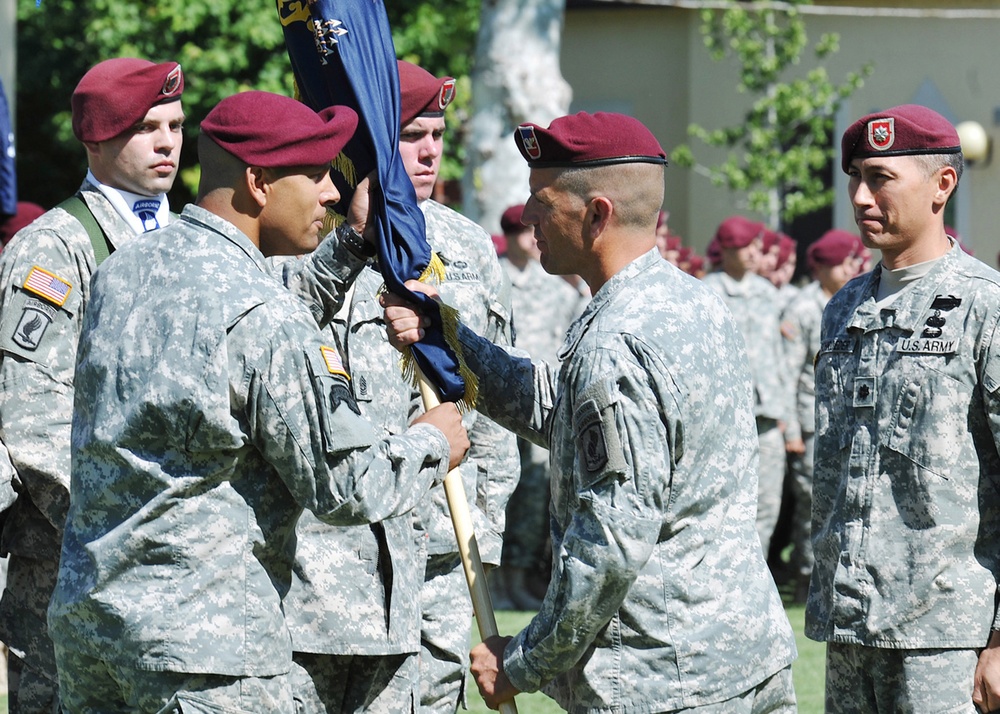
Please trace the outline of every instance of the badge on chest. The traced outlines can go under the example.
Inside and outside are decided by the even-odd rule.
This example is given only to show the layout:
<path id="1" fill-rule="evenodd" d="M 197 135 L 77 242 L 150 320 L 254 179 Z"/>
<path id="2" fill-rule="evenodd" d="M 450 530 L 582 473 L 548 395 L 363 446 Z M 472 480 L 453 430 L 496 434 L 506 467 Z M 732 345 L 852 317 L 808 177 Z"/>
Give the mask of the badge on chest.
<path id="1" fill-rule="evenodd" d="M 952 295 L 936 295 L 930 307 L 932 313 L 927 317 L 921 330 L 910 337 L 900 339 L 896 346 L 896 352 L 906 354 L 931 354 L 944 355 L 953 354 L 958 351 L 958 341 L 948 329 L 948 313 L 961 305 L 962 299 Z"/>

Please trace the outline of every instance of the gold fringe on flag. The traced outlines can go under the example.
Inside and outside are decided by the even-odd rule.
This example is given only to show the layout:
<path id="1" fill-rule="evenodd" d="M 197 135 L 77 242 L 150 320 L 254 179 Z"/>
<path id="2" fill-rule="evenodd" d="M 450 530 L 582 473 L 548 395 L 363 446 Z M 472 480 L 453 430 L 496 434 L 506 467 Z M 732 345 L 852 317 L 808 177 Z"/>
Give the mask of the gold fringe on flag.
<path id="1" fill-rule="evenodd" d="M 460 375 L 465 383 L 465 392 L 463 398 L 456 403 L 459 410 L 464 413 L 475 409 L 478 393 L 478 379 L 466 363 L 458 337 L 458 327 L 460 320 L 459 311 L 450 305 L 439 303 L 444 339 L 447 344 L 457 356 Z M 445 267 L 439 256 L 432 250 L 429 264 L 418 281 L 432 285 L 440 285 L 445 280 Z M 410 348 L 402 353 L 400 361 L 401 368 L 404 378 L 409 380 L 416 388 L 418 384 L 416 365 Z"/>

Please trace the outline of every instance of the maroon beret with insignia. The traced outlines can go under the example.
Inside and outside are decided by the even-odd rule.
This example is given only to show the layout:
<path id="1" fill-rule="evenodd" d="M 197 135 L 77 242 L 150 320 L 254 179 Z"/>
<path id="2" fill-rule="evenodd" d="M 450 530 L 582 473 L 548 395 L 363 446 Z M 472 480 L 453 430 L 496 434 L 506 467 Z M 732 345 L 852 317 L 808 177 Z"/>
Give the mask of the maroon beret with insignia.
<path id="1" fill-rule="evenodd" d="M 311 166 L 324 164 L 332 161 L 352 137 L 358 124 L 358 114 L 348 106 L 329 107 L 317 113 L 301 102 L 286 96 L 262 91 L 247 91 L 230 96 L 222 100 L 212 109 L 201 123 L 201 132 L 226 151 L 250 166 L 269 167 Z"/>
<path id="2" fill-rule="evenodd" d="M 517 147 L 531 168 L 574 167 L 590 167 L 626 163 L 667 163 L 665 152 L 648 128 L 635 118 L 617 113 L 598 112 L 593 114 L 581 112 L 555 119 L 547 129 L 529 123 L 518 125 L 514 136 Z"/>
<path id="3" fill-rule="evenodd" d="M 455 79 L 450 77 L 438 78 L 419 66 L 403 60 L 397 60 L 401 93 L 400 126 L 404 127 L 420 116 L 442 117 L 446 108 L 455 97 Z"/>
<path id="4" fill-rule="evenodd" d="M 99 142 L 114 138 L 141 121 L 154 105 L 180 100 L 184 87 L 184 77 L 180 65 L 175 62 L 156 63 L 136 58 L 115 58 L 98 63 L 85 74 L 76 87 L 71 98 L 73 132 L 80 141 Z"/>
<path id="5" fill-rule="evenodd" d="M 847 174 L 852 159 L 879 156 L 920 155 L 961 153 L 961 145 L 956 129 L 949 121 L 935 111 L 923 106 L 910 104 L 895 107 L 863 117 L 854 123 L 845 131 L 841 141 L 843 171 Z"/>
<path id="6" fill-rule="evenodd" d="M 762 223 L 753 221 L 742 216 L 732 216 L 722 221 L 714 235 L 720 249 L 736 249 L 748 246 L 758 237 L 762 237 L 767 229 Z"/>
<path id="7" fill-rule="evenodd" d="M 850 232 L 838 229 L 833 229 L 826 232 L 807 249 L 807 258 L 810 266 L 834 266 L 839 265 L 850 256 L 857 254 L 858 242 L 858 237 Z"/>
<path id="8" fill-rule="evenodd" d="M 500 223 L 502 230 L 506 233 L 518 233 L 527 228 L 521 221 L 524 209 L 524 204 L 519 204 L 510 207 L 505 210 L 501 216 Z"/>

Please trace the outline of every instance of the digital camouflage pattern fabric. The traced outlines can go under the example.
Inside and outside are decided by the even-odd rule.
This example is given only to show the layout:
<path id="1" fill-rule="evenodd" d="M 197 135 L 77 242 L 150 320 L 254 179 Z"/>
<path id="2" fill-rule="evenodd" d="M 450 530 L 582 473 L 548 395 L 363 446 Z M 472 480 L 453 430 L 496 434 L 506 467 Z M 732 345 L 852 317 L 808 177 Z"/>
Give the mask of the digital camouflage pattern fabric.
<path id="1" fill-rule="evenodd" d="M 883 267 L 852 280 L 830 300 L 823 317 L 821 346 L 816 365 L 816 453 L 812 528 L 815 562 L 807 607 L 806 634 L 812 639 L 887 648 L 983 648 L 992 628 L 1000 628 L 996 605 L 1000 552 L 1000 501 L 992 496 L 1000 486 L 1000 274 L 970 256 L 957 243 L 923 277 L 901 292 L 887 308 L 876 307 L 875 297 Z"/>
<path id="2" fill-rule="evenodd" d="M 559 354 L 558 376 L 544 364 L 510 356 L 463 330 L 460 336 L 482 385 L 480 408 L 522 435 L 551 449 L 553 577 L 539 614 L 507 645 L 502 668 L 513 684 L 523 692 L 541 689 L 571 713 L 666 711 L 720 702 L 747 692 L 789 665 L 796 655 L 792 632 L 758 545 L 755 524 L 757 493 L 753 395 L 742 340 L 728 310 L 715 293 L 669 264 L 653 249 L 620 271 L 600 289 L 568 333 Z"/>
<path id="3" fill-rule="evenodd" d="M 231 224 L 196 206 L 187 206 L 180 222 L 137 238 L 115 253 L 97 273 L 81 339 L 73 445 L 73 500 L 67 521 L 58 583 L 48 614 L 57 652 L 84 653 L 116 666 L 140 670 L 264 677 L 287 673 L 291 664 L 291 643 L 280 604 L 290 582 L 296 521 L 304 506 L 337 525 L 377 521 L 410 509 L 444 473 L 449 447 L 440 431 L 421 424 L 403 434 L 381 439 L 358 413 L 338 351 L 324 341 L 305 306 L 272 276 L 259 250 Z M 73 672 L 74 687 L 88 687 L 84 673 Z"/>
<path id="4" fill-rule="evenodd" d="M 71 419 L 74 395 L 73 373 L 82 320 L 89 302 L 91 276 L 96 266 L 91 240 L 81 223 L 61 208 L 53 208 L 20 232 L 0 255 L 0 393 L 0 436 L 7 446 L 20 483 L 20 496 L 8 513 L 0 547 L 10 555 L 10 572 L 0 607 L 0 639 L 25 662 L 20 681 L 32 688 L 32 680 L 40 677 L 34 697 L 56 698 L 57 674 L 45 613 L 55 582 L 64 523 L 69 504 Z M 95 185 L 85 180 L 78 192 L 113 245 L 120 246 L 135 233 Z M 46 681 L 51 685 L 48 694 L 39 692 Z"/>
<path id="5" fill-rule="evenodd" d="M 441 629 L 435 636 L 436 651 L 446 653 L 438 674 L 428 672 L 424 680 L 444 679 L 450 683 L 441 696 L 454 710 L 464 681 L 471 621 L 471 606 L 443 489 L 435 489 L 423 499 L 413 515 L 407 514 L 364 527 L 334 527 L 305 512 L 298 526 L 298 544 L 292 586 L 284 605 L 295 652 L 337 655 L 389 655 L 420 652 L 422 599 L 428 551 L 442 560 L 444 589 L 429 600 Z M 350 388 L 363 416 L 370 420 L 379 434 L 401 434 L 420 407 L 412 385 L 402 374 L 399 353 L 388 344 L 378 294 L 384 281 L 374 269 L 366 269 L 358 275 L 344 305 L 330 326 L 345 355 L 345 366 L 351 376 Z M 457 308 L 477 331 L 502 344 L 510 344 L 509 288 L 498 264 L 488 236 L 480 227 L 445 206 L 429 200 L 420 204 L 427 223 L 429 240 L 445 266 L 446 274 L 441 290 L 445 302 Z M 473 446 L 460 468 L 484 561 L 498 564 L 504 527 L 504 507 L 518 477 L 513 435 L 474 411 L 463 418 Z M 406 686 L 405 678 L 395 678 L 392 685 Z M 343 612 L 352 612 L 349 622 L 343 619 Z"/>

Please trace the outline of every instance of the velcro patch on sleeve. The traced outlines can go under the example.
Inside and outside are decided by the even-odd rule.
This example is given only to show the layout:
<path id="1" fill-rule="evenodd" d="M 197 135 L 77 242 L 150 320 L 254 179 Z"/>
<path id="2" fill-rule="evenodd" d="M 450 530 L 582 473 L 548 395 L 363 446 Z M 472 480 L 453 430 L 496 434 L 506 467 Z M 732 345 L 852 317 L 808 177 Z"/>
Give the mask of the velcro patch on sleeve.
<path id="1" fill-rule="evenodd" d="M 350 376 L 344 367 L 343 362 L 337 350 L 326 346 L 321 346 L 320 348 L 324 364 L 330 374 L 339 374 L 350 380 Z"/>
<path id="2" fill-rule="evenodd" d="M 36 265 L 32 268 L 24 282 L 23 288 L 60 307 L 65 303 L 72 289 L 72 284 L 60 278 L 54 274 Z"/>
<path id="3" fill-rule="evenodd" d="M 593 384 L 584 391 L 574 412 L 573 419 L 579 462 L 584 472 L 578 475 L 581 487 L 588 488 L 610 473 L 620 477 L 628 472 L 615 412 L 618 400 L 610 385 L 602 380 Z"/>

